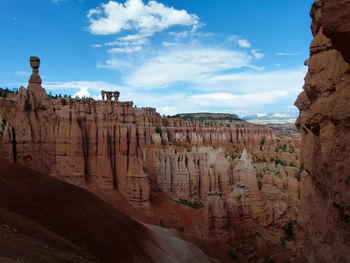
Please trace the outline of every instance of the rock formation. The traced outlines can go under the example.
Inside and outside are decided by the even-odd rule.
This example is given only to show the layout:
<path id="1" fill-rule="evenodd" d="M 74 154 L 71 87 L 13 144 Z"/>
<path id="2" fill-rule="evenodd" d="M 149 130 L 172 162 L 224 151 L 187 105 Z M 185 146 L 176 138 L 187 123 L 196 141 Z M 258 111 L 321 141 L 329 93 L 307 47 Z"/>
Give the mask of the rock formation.
<path id="1" fill-rule="evenodd" d="M 0 150 L 1 155 L 32 168 L 48 173 L 64 181 L 105 193 L 118 190 L 124 198 L 138 206 L 147 205 L 149 199 L 150 187 L 147 169 L 143 159 L 144 152 L 146 148 L 176 145 L 232 145 L 239 142 L 250 147 L 258 145 L 262 137 L 266 138 L 267 143 L 272 143 L 274 138 L 271 129 L 265 127 L 249 125 L 243 126 L 223 127 L 219 125 L 209 127 L 197 122 L 193 123 L 178 119 L 171 119 L 163 118 L 152 108 L 134 108 L 132 102 L 118 102 L 119 92 L 112 92 L 102 91 L 102 101 L 96 101 L 92 99 L 74 99 L 66 98 L 50 99 L 41 85 L 41 79 L 38 73 L 40 59 L 36 57 L 31 57 L 30 62 L 33 72 L 30 78 L 28 88 L 21 87 L 17 96 L 14 116 L 8 118 Z M 184 155 L 178 161 L 180 166 L 172 169 L 183 170 L 188 158 L 193 161 L 197 158 L 201 159 L 200 154 L 194 156 Z M 181 180 L 176 182 L 175 191 L 185 191 Z M 1 107 L 0 116 L 6 116 L 7 107 Z M 213 187 L 208 186 L 208 191 L 220 189 Z M 193 174 L 193 181 L 198 176 Z M 207 191 L 203 195 L 206 199 Z"/>
<path id="2" fill-rule="evenodd" d="M 240 122 L 236 124 L 224 125 L 214 122 L 209 125 L 196 121 L 192 122 L 177 118 L 163 118 L 151 107 L 137 108 L 133 106 L 133 102 L 118 102 L 119 92 L 101 91 L 102 101 L 97 101 L 90 98 L 49 98 L 42 87 L 38 70 L 40 63 L 39 58 L 31 58 L 33 72 L 27 89 L 21 87 L 14 104 L 0 97 L 0 115 L 7 121 L 0 147 L 0 155 L 31 168 L 47 173 L 61 180 L 89 190 L 115 205 L 115 197 L 119 195 L 137 208 L 137 213 L 132 215 L 138 219 L 143 220 L 140 210 L 153 218 L 155 223 L 180 230 L 185 234 L 206 238 L 220 240 L 252 260 L 256 259 L 258 246 L 256 235 L 258 228 L 264 228 L 268 234 L 275 237 L 271 242 L 279 242 L 283 227 L 289 222 L 295 222 L 299 197 L 299 185 L 294 176 L 298 174 L 299 161 L 294 139 L 289 137 L 277 139 L 271 129 L 265 126 Z M 178 203 L 194 208 L 206 208 L 185 218 L 173 210 L 163 212 L 156 209 L 158 192 L 167 197 L 167 208 L 172 207 Z M 189 228 L 182 222 L 188 222 L 188 217 L 197 224 L 196 220 L 202 220 L 200 226 Z"/>
<path id="3" fill-rule="evenodd" d="M 349 106 L 350 96 L 350 45 L 350 2 L 345 0 L 318 0 L 313 4 L 311 12 L 312 22 L 311 28 L 314 38 L 310 46 L 310 57 L 306 62 L 309 68 L 305 81 L 304 89 L 294 104 L 300 109 L 300 114 L 296 124 L 302 133 L 302 160 L 309 175 L 304 181 L 303 186 L 300 219 L 303 228 L 304 244 L 304 253 L 309 262 L 350 262 L 350 172 L 349 168 L 350 160 L 350 110 Z"/>
<path id="4" fill-rule="evenodd" d="M 222 198 L 221 193 L 220 191 L 216 191 L 214 192 L 209 192 L 208 195 L 208 220 L 209 230 L 212 235 L 217 236 L 221 236 L 225 234 L 227 234 L 228 222 L 228 216 L 227 212 L 226 201 Z M 226 238 L 224 237 L 220 237 L 224 239 Z"/>

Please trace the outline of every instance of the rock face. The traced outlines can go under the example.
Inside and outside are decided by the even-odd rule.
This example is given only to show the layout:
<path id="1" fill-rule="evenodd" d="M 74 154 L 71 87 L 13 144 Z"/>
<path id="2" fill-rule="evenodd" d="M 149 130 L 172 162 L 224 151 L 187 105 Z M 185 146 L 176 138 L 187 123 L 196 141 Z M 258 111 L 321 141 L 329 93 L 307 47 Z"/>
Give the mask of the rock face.
<path id="1" fill-rule="evenodd" d="M 350 14 L 350 2 L 345 0 L 324 0 L 315 2 L 312 7 L 311 14 L 313 21 L 311 27 L 314 38 L 310 46 L 310 58 L 306 63 L 309 69 L 305 79 L 304 91 L 300 94 L 295 104 L 300 110 L 300 115 L 296 123 L 302 134 L 302 159 L 309 176 L 303 182 L 301 220 L 304 236 L 304 253 L 310 262 L 349 262 L 350 258 L 350 156 L 350 110 L 349 106 L 350 96 Z"/>
<path id="2" fill-rule="evenodd" d="M 227 234 L 228 222 L 228 218 L 226 202 L 222 197 L 220 191 L 214 191 L 216 192 L 212 192 L 208 193 L 208 218 L 209 230 L 212 235 L 217 236 L 221 236 L 225 234 Z"/>
<path id="3" fill-rule="evenodd" d="M 149 163 L 145 160 L 145 166 L 151 178 L 155 178 L 157 182 L 159 189 L 167 193 L 174 199 L 182 199 L 200 202 L 206 202 L 209 192 L 220 191 L 226 194 L 230 190 L 231 173 L 230 164 L 225 158 L 222 148 L 215 149 L 211 147 L 193 147 L 189 151 L 178 152 L 175 148 L 159 149 L 149 149 L 145 155 L 145 159 L 153 161 Z M 153 172 L 151 171 L 153 166 Z"/>
<path id="4" fill-rule="evenodd" d="M 276 239 L 266 239 L 277 244 L 282 233 L 282 228 L 289 222 L 295 223 L 299 198 L 299 184 L 293 176 L 297 174 L 298 154 L 292 138 L 288 137 L 277 141 L 271 129 L 265 126 L 253 125 L 243 122 L 232 124 L 191 122 L 176 118 L 162 118 L 154 108 L 135 108 L 132 102 L 118 102 L 119 92 L 102 91 L 102 100 L 62 98 L 53 99 L 48 97 L 41 85 L 41 79 L 38 73 L 40 59 L 33 57 L 31 61 L 33 72 L 27 89 L 21 87 L 17 96 L 15 105 L 0 97 L 0 116 L 7 120 L 0 146 L 0 155 L 31 168 L 44 172 L 64 181 L 89 190 L 116 205 L 120 200 L 112 199 L 119 195 L 137 208 L 147 207 L 132 211 L 145 211 L 145 218 L 151 217 L 162 226 L 175 227 L 185 234 L 225 242 L 230 247 L 252 260 L 256 260 L 258 245 L 255 234 L 262 228 Z M 173 201 L 195 208 L 205 208 L 197 212 L 178 214 L 171 209 L 179 205 Z M 165 208 L 171 212 L 163 211 L 156 205 L 162 206 L 163 195 L 167 198 Z M 196 224 L 196 220 L 202 220 L 201 224 Z M 158 191 L 162 192 L 160 197 L 156 195 Z M 189 229 L 190 224 L 197 226 Z M 137 220 L 144 220 L 141 215 Z"/>
<path id="5" fill-rule="evenodd" d="M 73 184 L 107 194 L 115 190 L 119 191 L 125 199 L 138 206 L 148 205 L 152 175 L 148 162 L 156 162 L 145 158 L 145 151 L 149 148 L 175 147 L 179 146 L 183 147 L 213 145 L 232 145 L 239 143 L 248 147 L 257 147 L 263 136 L 268 144 L 272 144 L 274 140 L 272 130 L 264 126 L 244 125 L 225 127 L 219 125 L 207 126 L 198 122 L 193 123 L 179 119 L 162 118 L 153 108 L 134 108 L 132 102 L 118 102 L 119 92 L 111 92 L 103 91 L 103 100 L 62 98 L 50 99 L 42 87 L 39 73 L 40 58 L 31 57 L 30 62 L 33 72 L 27 89 L 21 87 L 17 96 L 13 115 L 8 114 L 9 105 L 1 100 L 0 115 L 8 119 L 0 146 L 0 155 Z M 166 150 L 157 152 L 159 167 L 156 169 L 165 169 L 164 178 L 156 178 L 155 182 L 164 190 L 173 187 L 171 191 L 175 191 L 178 196 L 186 199 L 193 194 L 191 185 L 198 181 L 199 176 L 207 178 L 203 182 L 203 195 L 198 193 L 198 198 L 206 199 L 208 191 L 220 190 L 223 186 L 223 181 L 218 181 L 220 167 L 209 172 L 205 155 L 201 153 L 174 155 Z M 187 173 L 191 175 L 189 180 L 177 177 L 169 185 L 169 178 L 175 173 Z"/>

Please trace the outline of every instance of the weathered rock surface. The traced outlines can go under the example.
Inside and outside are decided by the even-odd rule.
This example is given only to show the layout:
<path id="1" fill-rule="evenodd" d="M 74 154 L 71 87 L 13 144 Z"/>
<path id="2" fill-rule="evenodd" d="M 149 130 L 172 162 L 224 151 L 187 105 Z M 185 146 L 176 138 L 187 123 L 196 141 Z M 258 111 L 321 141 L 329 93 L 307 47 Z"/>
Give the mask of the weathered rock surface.
<path id="1" fill-rule="evenodd" d="M 38 73 L 40 61 L 37 57 L 31 57 L 31 64 L 33 73 L 29 81 L 28 89 L 21 87 L 17 96 L 15 104 L 9 115 L 10 104 L 1 100 L 0 115 L 8 120 L 0 147 L 0 155 L 9 158 L 27 166 L 50 174 L 64 181 L 90 189 L 107 193 L 118 190 L 124 198 L 136 205 L 147 205 L 149 200 L 150 186 L 150 178 L 146 171 L 150 169 L 143 157 L 144 151 L 148 148 L 166 146 L 172 147 L 179 145 L 189 147 L 194 144 L 198 146 L 211 145 L 232 145 L 238 142 L 249 147 L 256 147 L 263 136 L 268 144 L 272 144 L 274 139 L 272 131 L 268 127 L 251 125 L 241 126 L 223 127 L 219 125 L 213 126 L 207 126 L 198 122 L 193 123 L 179 119 L 169 119 L 163 118 L 152 108 L 134 108 L 131 102 L 118 102 L 119 92 L 104 92 L 108 100 L 97 101 L 90 99 L 72 99 L 68 98 L 50 99 L 41 85 L 41 79 Z M 203 192 L 203 199 L 207 197 L 208 191 L 221 190 L 216 184 L 221 184 L 221 188 L 225 186 L 224 181 L 218 182 L 219 172 L 211 174 L 205 167 L 205 154 L 184 154 L 178 158 L 169 153 L 165 153 L 158 158 L 169 161 L 161 166 L 173 173 L 191 173 L 191 179 L 194 183 L 198 181 L 198 176 L 209 177 L 203 181 L 203 187 L 209 189 Z M 175 177 L 176 182 L 171 185 L 179 196 L 188 199 L 189 191 L 189 181 L 185 183 L 181 178 Z M 163 179 L 155 179 L 164 191 L 168 185 L 167 176 L 171 175 L 165 173 Z M 204 166 L 199 165 L 198 162 L 202 162 Z M 172 165 L 170 170 L 170 161 Z"/>
<path id="2" fill-rule="evenodd" d="M 312 31 L 314 38 L 310 46 L 310 58 L 307 62 L 309 69 L 305 79 L 304 91 L 300 94 L 295 104 L 300 110 L 300 115 L 296 123 L 302 134 L 302 159 L 309 176 L 305 179 L 303 184 L 300 220 L 303 227 L 304 241 L 304 253 L 310 262 L 349 262 L 350 258 L 350 156 L 350 110 L 349 106 L 350 96 L 350 56 L 349 52 L 350 34 L 350 2 L 345 0 L 318 0 L 313 5 L 311 12 L 312 20 Z"/>
<path id="3" fill-rule="evenodd" d="M 289 222 L 295 222 L 299 197 L 299 186 L 294 176 L 298 170 L 294 164 L 298 165 L 298 155 L 292 138 L 287 137 L 278 143 L 272 130 L 265 126 L 245 124 L 227 125 L 214 124 L 210 125 L 173 118 L 163 118 L 152 108 L 134 108 L 131 102 L 118 102 L 119 92 L 102 92 L 103 100 L 62 98 L 54 99 L 49 98 L 41 86 L 36 64 L 33 68 L 33 75 L 27 89 L 21 86 L 14 105 L 0 98 L 0 115 L 8 120 L 0 147 L 0 155 L 31 168 L 45 172 L 59 179 L 87 189 L 108 200 L 118 194 L 135 206 L 150 208 L 143 210 L 153 214 L 150 191 L 163 191 L 168 198 L 167 203 L 174 203 L 170 199 L 191 206 L 206 206 L 204 212 L 197 213 L 203 222 L 203 228 L 184 229 L 182 216 L 172 213 L 157 214 L 160 224 L 194 234 L 207 235 L 211 238 L 223 240 L 252 260 L 256 257 L 257 244 L 256 231 L 259 227 L 265 228 L 279 238 L 281 228 Z M 276 162 L 283 162 L 283 167 Z M 33 63 L 38 63 L 36 58 Z"/>
<path id="4" fill-rule="evenodd" d="M 208 193 L 208 216 L 209 230 L 212 235 L 217 236 L 221 236 L 227 234 L 228 224 L 228 216 L 226 202 L 222 197 L 220 191 L 214 191 L 216 192 L 212 192 Z M 221 237 L 224 238 L 225 240 L 225 237 Z"/>

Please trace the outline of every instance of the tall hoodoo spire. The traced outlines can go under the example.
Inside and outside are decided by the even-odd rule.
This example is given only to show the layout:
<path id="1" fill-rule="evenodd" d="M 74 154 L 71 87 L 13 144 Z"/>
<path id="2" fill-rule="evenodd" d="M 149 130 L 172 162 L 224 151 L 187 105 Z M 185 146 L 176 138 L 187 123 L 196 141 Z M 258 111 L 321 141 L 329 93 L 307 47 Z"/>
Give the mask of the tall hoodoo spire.
<path id="1" fill-rule="evenodd" d="M 41 59 L 35 56 L 31 56 L 30 59 L 30 65 L 32 69 L 32 74 L 28 82 L 30 83 L 37 84 L 41 84 L 42 82 L 42 81 L 39 75 L 40 60 Z"/>

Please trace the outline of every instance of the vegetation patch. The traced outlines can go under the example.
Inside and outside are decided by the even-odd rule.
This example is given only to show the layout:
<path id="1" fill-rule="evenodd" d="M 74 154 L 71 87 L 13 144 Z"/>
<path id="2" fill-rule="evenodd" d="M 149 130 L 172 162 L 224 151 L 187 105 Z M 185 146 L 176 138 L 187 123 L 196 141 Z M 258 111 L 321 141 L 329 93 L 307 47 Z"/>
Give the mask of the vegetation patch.
<path id="1" fill-rule="evenodd" d="M 191 201 L 183 199 L 178 199 L 180 200 L 176 200 L 174 201 L 180 204 L 185 205 L 194 209 L 199 209 L 204 207 L 204 204 L 200 202 L 195 201 Z"/>
<path id="2" fill-rule="evenodd" d="M 238 258 L 236 252 L 234 250 L 230 250 L 229 253 L 230 258 L 233 260 L 237 260 Z"/>
<path id="3" fill-rule="evenodd" d="M 304 168 L 302 164 L 299 168 L 299 170 L 295 176 L 298 182 L 300 182 L 301 178 L 301 175 L 304 170 Z"/>
<path id="4" fill-rule="evenodd" d="M 7 122 L 6 121 L 6 120 L 1 118 L 1 115 L 0 118 L 0 140 L 3 136 L 3 133 Z"/>
<path id="5" fill-rule="evenodd" d="M 283 235 L 284 240 L 288 241 L 292 241 L 294 238 L 294 234 L 293 225 L 291 221 L 283 228 L 284 237 Z"/>

